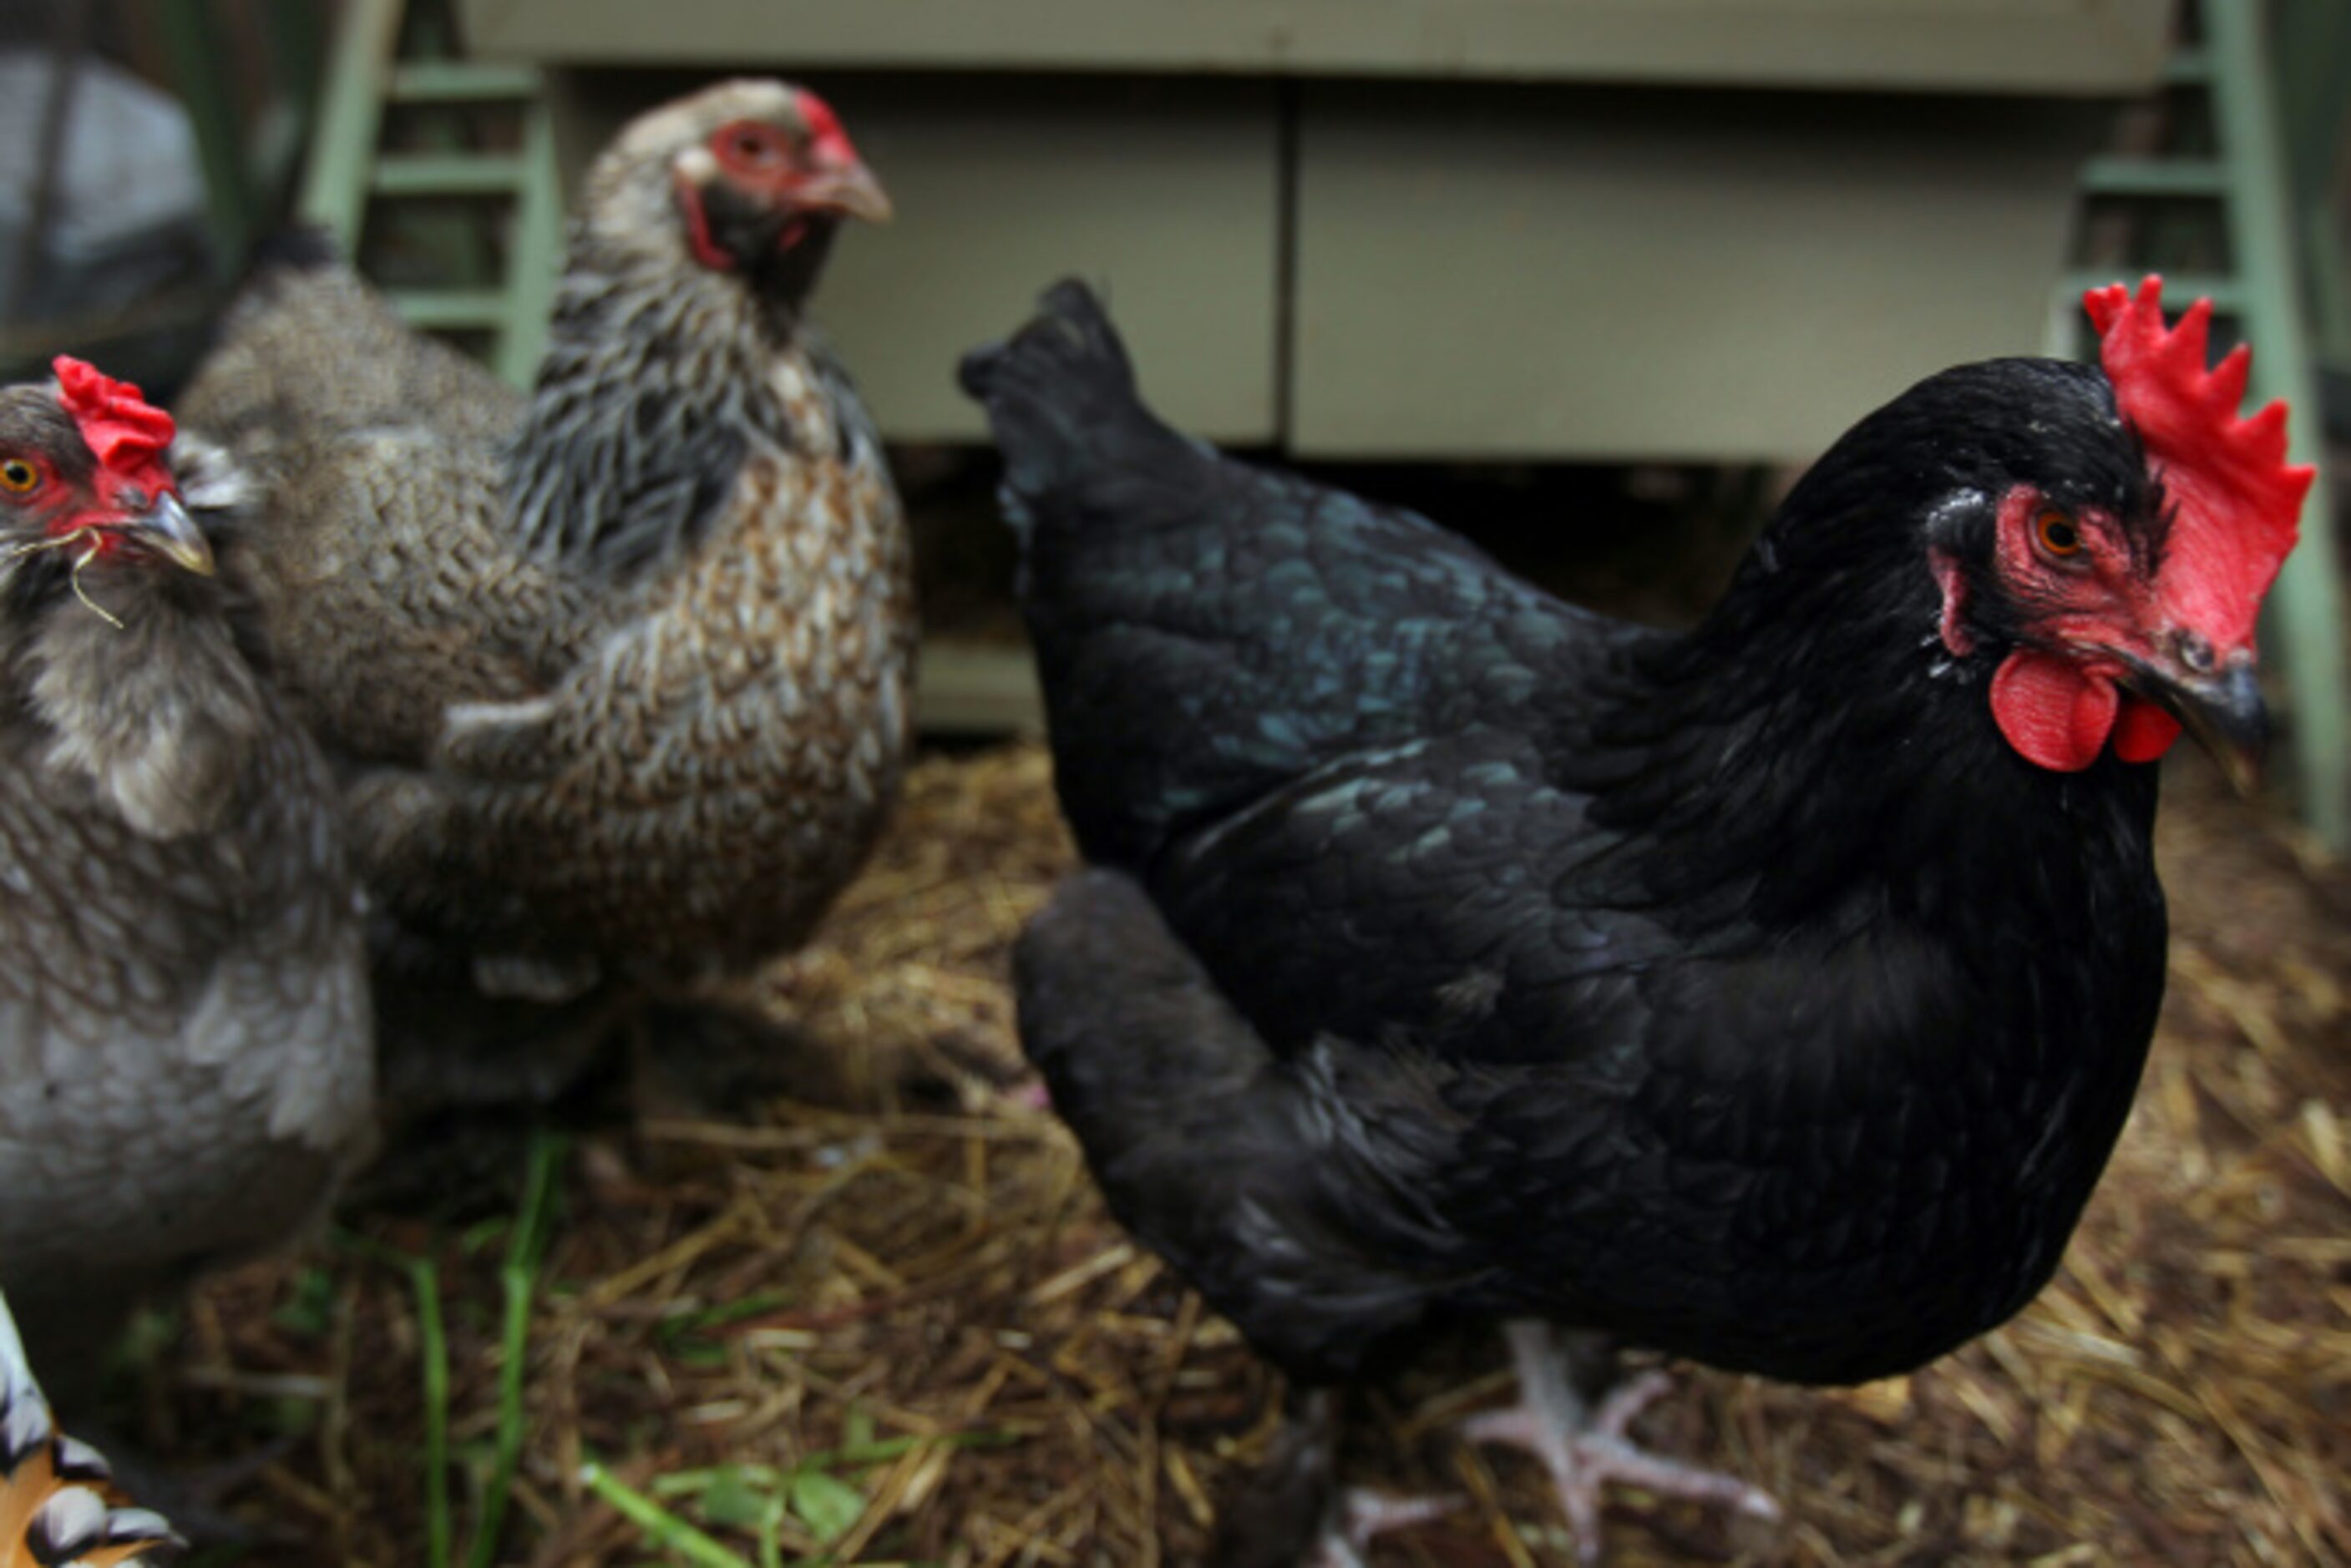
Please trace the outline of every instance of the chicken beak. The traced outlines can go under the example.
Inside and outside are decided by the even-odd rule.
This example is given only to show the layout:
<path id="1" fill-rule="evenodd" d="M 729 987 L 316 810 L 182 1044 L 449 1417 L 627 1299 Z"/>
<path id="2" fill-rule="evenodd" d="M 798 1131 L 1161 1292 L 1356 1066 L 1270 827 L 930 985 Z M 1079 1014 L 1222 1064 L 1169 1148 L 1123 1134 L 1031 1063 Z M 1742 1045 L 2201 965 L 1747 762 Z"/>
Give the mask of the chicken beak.
<path id="1" fill-rule="evenodd" d="M 862 161 L 852 161 L 844 165 L 823 168 L 792 190 L 792 202 L 801 208 L 846 214 L 878 225 L 889 223 L 893 214 L 893 205 L 880 183 Z"/>
<path id="2" fill-rule="evenodd" d="M 165 493 L 158 494 L 146 512 L 127 518 L 118 530 L 127 537 L 193 574 L 208 576 L 215 574 L 215 562 L 210 545 L 177 496 Z"/>
<path id="3" fill-rule="evenodd" d="M 2257 786 L 2268 733 L 2268 716 L 2251 651 L 2231 654 L 2215 670 L 2199 671 L 2179 664 L 2165 668 L 2133 662 L 2130 683 L 2140 694 L 2168 711 L 2217 763 L 2238 794 L 2249 796 Z"/>

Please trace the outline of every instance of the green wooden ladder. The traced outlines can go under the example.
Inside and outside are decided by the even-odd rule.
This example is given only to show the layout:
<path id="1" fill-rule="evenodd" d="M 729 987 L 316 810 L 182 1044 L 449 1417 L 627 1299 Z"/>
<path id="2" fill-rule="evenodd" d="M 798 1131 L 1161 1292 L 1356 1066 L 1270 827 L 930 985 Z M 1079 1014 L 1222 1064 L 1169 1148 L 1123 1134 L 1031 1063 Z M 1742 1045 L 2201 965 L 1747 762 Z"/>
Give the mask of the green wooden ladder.
<path id="1" fill-rule="evenodd" d="M 2294 200 L 2262 0 L 2203 0 L 2201 43 L 2179 49 L 2168 67 L 2168 84 L 2174 90 L 2203 94 L 2209 105 L 2212 144 L 2209 150 L 2094 159 L 2083 171 L 2085 195 L 2147 209 L 2198 207 L 2220 218 L 2220 264 L 2208 270 L 2166 271 L 2166 293 L 2176 301 L 2206 295 L 2254 348 L 2251 389 L 2255 406 L 2283 397 L 2294 407 L 2290 444 L 2294 461 L 2319 464 L 2324 452 L 2323 414 L 2303 305 L 2304 214 Z M 2323 469 L 2305 505 L 2300 545 L 2287 562 L 2270 599 L 2271 635 L 2288 682 L 2300 805 L 2304 821 L 2335 852 L 2351 848 L 2351 699 L 2346 694 L 2340 580 L 2327 477 Z M 2056 304 L 2064 325 L 2057 344 L 2078 350 L 2083 290 L 2118 279 L 2112 268 L 2067 275 Z M 2340 278 L 2326 277 L 2321 290 L 2337 289 Z M 2338 100 L 2329 133 L 2342 125 Z"/>
<path id="2" fill-rule="evenodd" d="M 535 376 L 559 266 L 562 240 L 562 193 L 550 112 L 537 67 L 459 58 L 446 9 L 427 9 L 423 0 L 349 0 L 332 56 L 297 211 L 299 220 L 326 228 L 354 258 L 370 224 L 393 218 L 400 208 L 431 206 L 484 228 L 503 220 L 507 238 L 501 248 L 484 232 L 469 248 L 504 275 L 460 287 L 390 287 L 388 295 L 412 326 L 438 334 L 488 339 L 486 360 L 505 379 L 527 387 Z M 507 108 L 519 116 L 518 144 L 511 151 L 469 151 L 445 137 L 434 151 L 390 151 L 381 145 L 389 110 L 476 110 Z"/>

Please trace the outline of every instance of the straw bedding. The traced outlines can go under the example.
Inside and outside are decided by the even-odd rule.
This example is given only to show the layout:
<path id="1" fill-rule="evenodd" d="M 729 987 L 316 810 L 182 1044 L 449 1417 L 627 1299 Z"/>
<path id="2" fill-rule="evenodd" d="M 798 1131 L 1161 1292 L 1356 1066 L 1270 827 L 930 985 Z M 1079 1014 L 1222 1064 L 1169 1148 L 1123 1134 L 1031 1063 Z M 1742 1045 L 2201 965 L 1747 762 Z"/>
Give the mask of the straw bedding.
<path id="1" fill-rule="evenodd" d="M 1218 1497 L 1271 1438 L 1279 1381 L 1106 1217 L 1071 1141 L 1025 1092 L 1004 980 L 1009 941 L 1071 858 L 1039 749 L 1020 745 L 922 763 L 891 836 L 811 950 L 761 979 L 762 999 L 792 1024 L 810 1065 L 789 1096 L 712 1116 L 640 1074 L 560 1114 L 561 1143 L 520 1121 L 414 1129 L 315 1246 L 206 1282 L 180 1313 L 156 1321 L 126 1386 L 128 1434 L 180 1465 L 243 1459 L 224 1504 L 266 1534 L 247 1563 L 1177 1563 L 1205 1547 Z M 1655 1445 L 1746 1474 L 1784 1501 L 1787 1523 L 1750 1529 L 1620 1493 L 1609 1515 L 1614 1562 L 2172 1563 L 2340 1562 L 2351 1548 L 2351 880 L 2191 763 L 2174 767 L 2160 848 L 2175 910 L 2171 998 L 2133 1123 L 2059 1278 L 2022 1318 L 1912 1378 L 1823 1394 L 1690 1370 L 1641 1428 Z M 1573 1560 L 1540 1475 L 1515 1458 L 1466 1450 L 1447 1423 L 1508 1391 L 1497 1345 L 1444 1346 L 1398 1383 L 1356 1396 L 1356 1476 L 1463 1497 L 1449 1520 L 1382 1542 L 1382 1563 L 1527 1566 Z M 446 1526 L 427 1501 L 434 1412 L 446 1415 Z M 475 1547 L 486 1496 L 507 1495 L 495 1554 Z M 524 1190 L 534 1137 L 550 1180 L 543 1200 Z M 511 1488 L 498 1483 L 501 1400 L 514 1452 Z M 434 1339 L 445 1341 L 446 1388 L 426 1391 Z M 432 1264 L 433 1333 L 413 1259 Z M 518 1377 L 502 1382 L 506 1343 L 524 1345 Z"/>

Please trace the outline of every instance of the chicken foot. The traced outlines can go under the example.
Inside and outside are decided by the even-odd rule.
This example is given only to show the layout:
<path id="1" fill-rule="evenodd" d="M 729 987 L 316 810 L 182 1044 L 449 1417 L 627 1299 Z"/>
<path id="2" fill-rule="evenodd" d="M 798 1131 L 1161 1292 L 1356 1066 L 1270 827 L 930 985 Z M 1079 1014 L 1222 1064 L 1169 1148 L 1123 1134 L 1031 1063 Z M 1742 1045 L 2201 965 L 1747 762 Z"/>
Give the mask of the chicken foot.
<path id="1" fill-rule="evenodd" d="M 1584 1563 L 1597 1563 L 1601 1554 L 1600 1499 L 1602 1488 L 1612 1481 L 1637 1486 L 1656 1495 L 1732 1508 L 1757 1518 L 1777 1520 L 1781 1508 L 1769 1494 L 1732 1476 L 1703 1469 L 1656 1456 L 1635 1445 L 1625 1433 L 1632 1418 L 1671 1386 L 1666 1374 L 1654 1370 L 1613 1387 L 1595 1405 L 1578 1393 L 1569 1371 L 1569 1354 L 1547 1323 L 1519 1319 L 1505 1328 L 1521 1388 L 1518 1405 L 1470 1417 L 1458 1428 L 1468 1442 L 1515 1447 L 1539 1459 L 1551 1475 Z"/>
<path id="2" fill-rule="evenodd" d="M 1292 1389 L 1292 1406 L 1264 1464 L 1219 1509 L 1219 1534 L 1207 1560 L 1223 1568 L 1364 1568 L 1370 1545 L 1378 1536 L 1436 1520 L 1461 1505 L 1457 1496 L 1392 1497 L 1364 1488 L 1341 1486 L 1336 1478 L 1340 1444 L 1340 1396 L 1329 1388 L 1307 1392 Z"/>
<path id="3" fill-rule="evenodd" d="M 1460 1499 L 1447 1495 L 1398 1498 L 1361 1488 L 1348 1488 L 1340 1492 L 1312 1546 L 1300 1563 L 1300 1568 L 1364 1568 L 1371 1543 L 1381 1535 L 1435 1521 L 1460 1506 Z"/>

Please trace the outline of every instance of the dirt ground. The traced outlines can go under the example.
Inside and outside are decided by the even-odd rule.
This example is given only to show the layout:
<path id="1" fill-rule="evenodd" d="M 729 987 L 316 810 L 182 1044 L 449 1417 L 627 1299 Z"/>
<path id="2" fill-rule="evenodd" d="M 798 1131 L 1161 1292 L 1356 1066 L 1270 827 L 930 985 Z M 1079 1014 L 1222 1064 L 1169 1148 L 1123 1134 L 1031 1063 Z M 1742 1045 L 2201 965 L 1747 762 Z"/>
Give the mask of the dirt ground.
<path id="1" fill-rule="evenodd" d="M 314 1246 L 206 1282 L 182 1312 L 154 1320 L 126 1384 L 130 1434 L 179 1464 L 246 1462 L 224 1505 L 265 1533 L 249 1563 L 893 1563 L 1151 1564 L 1196 1555 L 1228 1483 L 1266 1449 L 1279 1382 L 1105 1216 L 1069 1137 L 1024 1095 L 1003 975 L 1009 940 L 1069 859 L 1040 750 L 1017 746 L 922 763 L 892 836 L 813 950 L 765 979 L 766 1000 L 794 1023 L 809 1063 L 805 1090 L 734 1116 L 667 1114 L 642 1075 L 546 1117 L 413 1128 Z M 1750 1528 L 1620 1493 L 1608 1517 L 1613 1562 L 2310 1563 L 2351 1559 L 2351 877 L 2305 849 L 2275 812 L 2229 799 L 2200 761 L 2174 763 L 2159 848 L 2175 912 L 2171 995 L 2134 1119 L 2058 1280 L 2021 1319 L 1911 1378 L 1827 1394 L 1687 1369 L 1640 1430 L 1656 1447 L 1735 1469 L 1784 1501 L 1784 1525 Z M 1381 1543 L 1379 1562 L 1456 1567 L 1570 1563 L 1555 1505 L 1531 1465 L 1465 1447 L 1447 1426 L 1509 1388 L 1497 1345 L 1478 1344 L 1354 1398 L 1354 1476 L 1464 1497 L 1450 1518 Z M 446 1387 L 426 1391 L 434 1327 L 422 1313 L 418 1261 L 430 1262 Z M 511 1490 L 494 1551 L 479 1543 L 485 1495 Z M 435 1470 L 448 1479 L 444 1527 L 427 1499 Z M 502 1401 L 513 1484 L 498 1487 Z"/>

